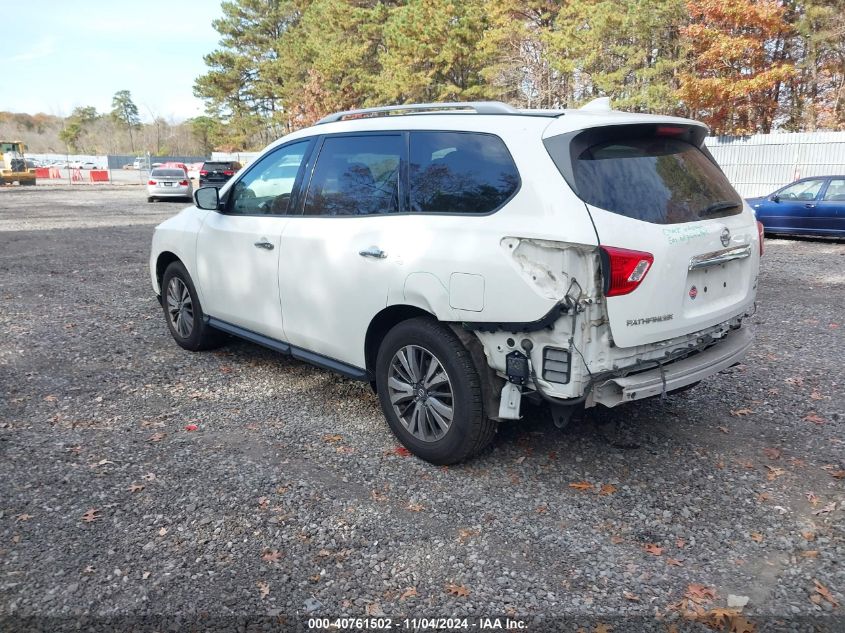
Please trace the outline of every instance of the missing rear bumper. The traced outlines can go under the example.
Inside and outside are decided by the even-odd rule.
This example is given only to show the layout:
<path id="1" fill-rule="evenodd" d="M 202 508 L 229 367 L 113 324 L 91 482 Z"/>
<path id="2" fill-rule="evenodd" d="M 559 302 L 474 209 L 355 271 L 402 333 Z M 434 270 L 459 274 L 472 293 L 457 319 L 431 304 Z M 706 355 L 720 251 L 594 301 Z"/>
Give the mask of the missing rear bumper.
<path id="1" fill-rule="evenodd" d="M 611 407 L 624 403 L 651 397 L 681 389 L 729 367 L 742 359 L 753 342 L 753 335 L 748 327 L 733 332 L 722 341 L 699 353 L 654 369 L 623 377 L 609 378 L 594 387 L 592 397 L 593 403 Z"/>

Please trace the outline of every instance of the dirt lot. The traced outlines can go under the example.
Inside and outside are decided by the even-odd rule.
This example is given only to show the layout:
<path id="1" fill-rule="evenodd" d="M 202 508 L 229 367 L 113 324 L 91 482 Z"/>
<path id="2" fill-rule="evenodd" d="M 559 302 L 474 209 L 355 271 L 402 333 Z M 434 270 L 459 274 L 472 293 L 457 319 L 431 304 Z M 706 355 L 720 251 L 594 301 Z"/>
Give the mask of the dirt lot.
<path id="1" fill-rule="evenodd" d="M 171 341 L 146 272 L 153 225 L 181 209 L 182 203 L 147 204 L 142 188 L 43 188 L 0 190 L 0 630 L 71 629 L 80 617 L 105 630 L 158 622 L 152 630 L 257 626 L 305 628 L 308 616 L 386 616 L 407 630 L 402 618 L 429 616 L 512 616 L 531 630 L 705 630 L 703 622 L 727 631 L 844 630 L 845 588 L 843 361 L 845 357 L 845 243 L 769 239 L 760 284 L 756 345 L 746 362 L 681 395 L 588 415 L 584 422 L 558 432 L 539 409 L 517 423 L 502 425 L 491 450 L 466 465 L 439 469 L 399 452 L 369 388 L 241 341 L 213 353 L 188 354 Z M 721 611 L 731 595 L 749 599 L 741 615 Z"/>

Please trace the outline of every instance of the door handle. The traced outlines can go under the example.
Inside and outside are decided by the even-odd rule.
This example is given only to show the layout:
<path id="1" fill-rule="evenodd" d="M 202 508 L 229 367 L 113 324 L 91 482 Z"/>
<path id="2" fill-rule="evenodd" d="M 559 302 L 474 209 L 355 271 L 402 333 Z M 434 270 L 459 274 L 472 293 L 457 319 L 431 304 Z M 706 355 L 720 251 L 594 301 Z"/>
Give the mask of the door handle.
<path id="1" fill-rule="evenodd" d="M 813 203 L 807 203 L 806 205 L 805 203 L 805 208 L 815 208 L 816 205 Z"/>
<path id="2" fill-rule="evenodd" d="M 376 246 L 372 246 L 368 248 L 359 252 L 359 255 L 363 257 L 368 257 L 378 259 L 383 259 L 387 257 L 387 254 Z"/>
<path id="3" fill-rule="evenodd" d="M 265 238 L 262 238 L 261 241 L 255 242 L 254 245 L 255 247 L 264 249 L 269 250 L 274 250 L 274 245 Z"/>

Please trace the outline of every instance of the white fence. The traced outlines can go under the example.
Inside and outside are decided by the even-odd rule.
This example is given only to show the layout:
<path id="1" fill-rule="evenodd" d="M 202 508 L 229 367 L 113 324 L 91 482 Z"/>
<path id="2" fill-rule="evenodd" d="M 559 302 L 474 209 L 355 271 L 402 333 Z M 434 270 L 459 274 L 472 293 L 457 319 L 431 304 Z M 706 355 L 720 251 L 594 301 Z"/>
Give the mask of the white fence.
<path id="1" fill-rule="evenodd" d="M 711 137 L 706 140 L 706 145 L 739 193 L 745 197 L 765 195 L 794 180 L 808 176 L 837 175 L 845 174 L 845 132 L 818 132 L 814 133 L 779 133 L 738 137 Z"/>

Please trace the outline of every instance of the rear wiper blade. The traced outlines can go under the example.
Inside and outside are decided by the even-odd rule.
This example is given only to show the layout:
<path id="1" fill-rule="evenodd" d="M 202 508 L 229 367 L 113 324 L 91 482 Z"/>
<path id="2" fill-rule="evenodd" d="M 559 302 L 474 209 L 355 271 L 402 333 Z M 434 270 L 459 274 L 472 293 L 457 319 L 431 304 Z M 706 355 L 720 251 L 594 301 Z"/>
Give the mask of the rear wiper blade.
<path id="1" fill-rule="evenodd" d="M 741 208 L 741 203 L 734 201 L 720 201 L 710 205 L 698 212 L 699 217 L 703 217 L 717 212 L 735 208 Z"/>

